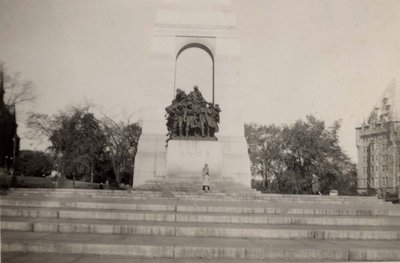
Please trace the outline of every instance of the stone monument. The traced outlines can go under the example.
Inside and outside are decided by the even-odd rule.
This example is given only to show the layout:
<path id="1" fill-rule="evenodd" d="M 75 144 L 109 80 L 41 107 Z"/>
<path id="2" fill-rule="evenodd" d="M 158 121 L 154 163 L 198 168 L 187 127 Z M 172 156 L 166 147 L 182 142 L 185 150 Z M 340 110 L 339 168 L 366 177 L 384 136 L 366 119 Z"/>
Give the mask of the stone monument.
<path id="1" fill-rule="evenodd" d="M 236 25 L 236 15 L 230 0 L 162 0 L 157 8 L 155 24 L 151 41 L 148 74 L 146 88 L 147 104 L 143 111 L 143 128 L 135 163 L 134 185 L 139 186 L 147 180 L 177 178 L 183 178 L 189 176 L 201 176 L 201 170 L 205 162 L 209 165 L 211 179 L 217 177 L 229 177 L 250 187 L 250 164 L 247 147 L 244 135 L 244 123 L 242 117 L 243 107 L 241 103 L 243 88 L 240 83 L 240 66 L 241 62 L 239 41 Z M 202 93 L 205 89 L 212 89 L 212 99 L 203 110 L 214 109 L 218 112 L 218 123 L 212 125 L 212 129 L 207 128 L 201 129 L 196 132 L 188 130 L 182 124 L 183 120 L 178 118 L 174 124 L 168 123 L 165 117 L 173 101 L 183 94 L 175 87 L 176 69 L 176 62 L 180 54 L 190 48 L 198 48 L 204 50 L 211 58 L 213 65 L 212 87 L 195 87 L 194 92 Z M 187 136 L 187 139 L 178 138 Z"/>

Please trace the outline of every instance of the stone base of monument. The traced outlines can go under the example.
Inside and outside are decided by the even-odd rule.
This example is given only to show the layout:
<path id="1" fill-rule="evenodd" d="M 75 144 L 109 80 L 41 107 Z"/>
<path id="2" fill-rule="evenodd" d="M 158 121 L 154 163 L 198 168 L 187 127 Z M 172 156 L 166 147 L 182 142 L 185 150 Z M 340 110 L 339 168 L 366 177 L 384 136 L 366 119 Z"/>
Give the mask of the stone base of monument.
<path id="1" fill-rule="evenodd" d="M 250 158 L 249 160 L 248 152 L 247 143 L 244 136 L 219 136 L 218 139 L 221 144 L 222 151 L 223 157 L 223 165 L 224 169 L 223 176 L 232 178 L 235 181 L 251 188 Z"/>
<path id="2" fill-rule="evenodd" d="M 139 186 L 143 184 L 148 180 L 160 179 L 164 179 L 166 175 L 166 136 L 159 134 L 142 134 L 138 146 L 138 151 L 135 158 L 135 169 L 134 180 L 133 182 L 134 186 Z"/>
<path id="3" fill-rule="evenodd" d="M 202 169 L 205 163 L 208 163 L 210 170 L 210 176 L 231 178 L 236 182 L 243 184 L 244 186 L 251 187 L 250 161 L 248 155 L 247 144 L 244 137 L 240 136 L 218 136 L 218 140 L 170 140 L 167 148 L 166 135 L 148 134 L 143 134 L 140 139 L 138 152 L 136 156 L 135 165 L 134 186 L 140 186 L 150 180 L 167 180 L 170 178 L 201 176 Z"/>
<path id="4" fill-rule="evenodd" d="M 211 179 L 217 177 L 222 177 L 223 171 L 223 160 L 221 144 L 219 141 L 209 140 L 172 140 L 168 142 L 166 161 L 167 178 L 186 177 L 198 176 L 201 177 L 202 173 L 202 169 L 207 162 L 208 165 Z"/>

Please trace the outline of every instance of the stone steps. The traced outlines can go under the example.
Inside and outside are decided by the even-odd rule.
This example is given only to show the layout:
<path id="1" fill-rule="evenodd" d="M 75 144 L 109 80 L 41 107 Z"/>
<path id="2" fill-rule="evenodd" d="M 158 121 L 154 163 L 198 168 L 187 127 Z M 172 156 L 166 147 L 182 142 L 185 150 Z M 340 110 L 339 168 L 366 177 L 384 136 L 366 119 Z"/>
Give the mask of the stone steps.
<path id="1" fill-rule="evenodd" d="M 118 191 L 116 192 L 104 190 L 104 195 L 101 190 L 81 191 L 58 191 L 58 189 L 52 191 L 48 190 L 42 191 L 38 190 L 32 191 L 14 191 L 9 194 L 10 197 L 22 198 L 28 196 L 36 198 L 68 198 L 72 195 L 76 198 L 103 199 L 125 199 L 133 200 L 156 199 L 187 200 L 198 201 L 219 200 L 224 201 L 244 201 L 278 203 L 314 203 L 337 204 L 351 204 L 380 205 L 389 206 L 391 203 L 385 203 L 383 200 L 375 198 L 359 199 L 352 200 L 347 198 L 334 196 L 326 196 L 322 197 L 314 196 L 297 196 L 293 197 L 269 196 L 260 195 L 260 196 L 237 194 L 209 193 L 205 194 L 197 194 L 193 193 L 189 194 L 181 193 L 176 193 L 164 194 L 157 192 L 138 192 Z"/>
<path id="2" fill-rule="evenodd" d="M 351 197 L 324 196 L 320 198 L 316 196 L 213 193 L 206 194 L 196 193 L 172 192 L 56 189 L 19 189 L 0 199 L 1 214 L 2 254 L 34 252 L 34 255 L 58 255 L 64 257 L 76 255 L 103 255 L 107 257 L 123 257 L 134 262 L 153 262 L 148 260 L 158 258 L 160 263 L 166 260 L 185 262 L 207 259 L 220 263 L 229 260 L 256 261 L 299 261 L 400 260 L 400 206 L 381 202 L 369 197 L 357 197 L 352 201 Z M 22 259 L 14 262 L 26 262 Z"/>
<path id="3" fill-rule="evenodd" d="M 2 231 L 2 251 L 13 252 L 23 251 L 28 252 L 74 254 L 87 254 L 127 256 L 170 258 L 202 258 L 225 259 L 230 258 L 256 260 L 270 259 L 277 260 L 347 260 L 351 261 L 358 260 L 398 260 L 400 256 L 400 241 L 353 241 L 343 240 L 337 241 L 301 240 L 260 239 L 256 242 L 247 239 L 235 238 L 204 238 L 165 236 L 151 236 L 145 235 L 127 236 L 100 234 L 75 234 Z"/>
<path id="4" fill-rule="evenodd" d="M 279 225 L 283 224 L 288 225 L 320 225 L 324 226 L 328 225 L 345 226 L 396 226 L 400 227 L 400 217 L 392 216 L 338 216 L 316 215 L 311 216 L 307 214 L 303 215 L 277 214 L 254 214 L 210 213 L 186 213 L 182 212 L 178 213 L 170 211 L 141 211 L 93 209 L 50 208 L 30 207 L 11 207 L 3 206 L 1 209 L 1 215 L 5 217 L 36 218 L 80 219 L 97 220 L 122 220 L 152 222 L 172 222 L 213 223 L 246 224 L 251 224 L 255 225 L 260 224 Z"/>
<path id="5" fill-rule="evenodd" d="M 284 214 L 331 215 L 350 215 L 381 216 L 400 216 L 400 211 L 399 206 L 389 204 L 384 206 L 348 205 L 326 204 L 297 204 L 297 208 L 290 203 L 265 203 L 229 201 L 192 201 L 170 200 L 155 199 L 137 200 L 102 200 L 98 199 L 89 201 L 82 201 L 78 198 L 73 197 L 66 199 L 52 199 L 52 201 L 46 201 L 41 199 L 11 198 L 3 198 L 0 202 L 1 206 L 40 207 L 71 208 L 92 209 L 123 209 L 133 211 L 159 211 L 182 212 L 221 213 L 244 214 Z"/>
<path id="6" fill-rule="evenodd" d="M 259 260 L 237 259 L 230 258 L 226 259 L 220 258 L 218 259 L 202 258 L 152 258 L 129 256 L 92 255 L 72 254 L 39 253 L 28 253 L 8 252 L 6 253 L 2 253 L 2 259 L 6 262 L 29 262 L 52 263 L 56 262 L 69 263 L 108 263 L 112 262 L 123 263 L 249 263 L 247 262 L 256 263 L 266 263 L 270 262 L 277 263 L 292 263 L 295 261 L 279 260 Z M 314 263 L 317 261 L 303 260 L 297 260 L 294 262 L 309 263 Z M 325 263 L 333 263 L 333 261 L 323 261 Z M 334 261 L 336 263 L 340 261 Z"/>
<path id="7" fill-rule="evenodd" d="M 30 193 L 37 192 L 56 192 L 77 193 L 81 192 L 83 193 L 90 192 L 94 193 L 95 192 L 100 192 L 104 195 L 117 195 L 115 194 L 125 195 L 128 193 L 135 193 L 135 195 L 150 193 L 155 194 L 162 194 L 162 192 L 158 192 L 143 190 L 134 190 L 130 192 L 123 190 L 89 189 L 84 189 L 62 188 L 11 188 L 12 192 L 26 192 Z M 264 197 L 278 197 L 285 198 L 290 197 L 313 198 L 332 198 L 341 199 L 360 200 L 358 199 L 367 200 L 378 200 L 372 196 L 331 196 L 321 195 L 323 196 L 315 195 L 293 194 L 283 194 L 269 193 L 265 193 L 261 195 Z M 227 194 L 232 194 L 231 192 Z"/>
<path id="8" fill-rule="evenodd" d="M 116 199 L 139 200 L 145 200 L 151 198 L 169 199 L 180 200 L 203 201 L 213 200 L 230 201 L 242 201 L 246 200 L 256 202 L 284 203 L 319 203 L 323 202 L 329 204 L 345 204 L 385 205 L 389 205 L 389 203 L 380 202 L 376 202 L 360 201 L 353 202 L 349 200 L 343 200 L 327 199 L 323 200 L 311 199 L 290 199 L 278 198 L 260 199 L 256 199 L 252 197 L 246 196 L 242 196 L 234 195 L 236 196 L 222 195 L 187 195 L 178 193 L 174 193 L 174 197 L 170 196 L 166 196 L 138 195 L 110 196 L 103 196 L 100 194 L 80 194 L 74 195 L 75 198 L 102 199 Z M 71 194 L 64 193 L 60 194 L 47 193 L 43 194 L 35 193 L 33 194 L 26 193 L 22 194 L 12 194 L 9 196 L 17 197 L 32 196 L 38 198 L 69 198 Z"/>
<path id="9" fill-rule="evenodd" d="M 105 234 L 126 235 L 147 235 L 193 237 L 247 238 L 262 239 L 313 239 L 330 240 L 334 239 L 353 240 L 400 240 L 400 228 L 397 226 L 373 227 L 369 226 L 341 226 L 293 225 L 240 224 L 210 223 L 165 222 L 143 221 L 133 223 L 132 221 L 101 220 L 88 218 L 75 220 L 67 219 L 39 219 L 7 217 L 1 217 L 1 226 L 2 230 L 10 230 L 36 232 L 69 233 Z"/>
<path id="10" fill-rule="evenodd" d="M 164 191 L 176 192 L 197 193 L 201 193 L 203 184 L 201 176 L 195 177 L 189 177 L 169 178 L 167 182 L 165 179 L 157 180 L 150 180 L 135 189 L 139 190 L 151 190 L 158 191 L 161 189 Z M 233 178 L 221 178 L 216 178 L 210 179 L 210 187 L 214 192 L 221 193 L 228 193 L 226 192 L 257 195 L 261 194 L 254 189 L 236 182 L 231 179 Z"/>

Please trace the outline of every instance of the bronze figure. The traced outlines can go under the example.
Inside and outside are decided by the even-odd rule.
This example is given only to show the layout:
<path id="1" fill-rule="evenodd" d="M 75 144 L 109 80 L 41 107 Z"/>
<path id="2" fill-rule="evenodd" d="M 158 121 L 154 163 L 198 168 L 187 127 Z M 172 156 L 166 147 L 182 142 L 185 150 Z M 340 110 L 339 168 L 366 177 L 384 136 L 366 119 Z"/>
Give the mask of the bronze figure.
<path id="1" fill-rule="evenodd" d="M 171 105 L 166 108 L 166 114 L 168 134 L 168 140 L 173 139 L 204 139 L 216 139 L 215 134 L 219 129 L 218 124 L 220 120 L 218 115 L 221 111 L 217 104 L 208 103 L 203 97 L 197 86 L 194 86 L 194 90 L 188 94 L 177 88 L 176 96 L 172 102 Z"/>

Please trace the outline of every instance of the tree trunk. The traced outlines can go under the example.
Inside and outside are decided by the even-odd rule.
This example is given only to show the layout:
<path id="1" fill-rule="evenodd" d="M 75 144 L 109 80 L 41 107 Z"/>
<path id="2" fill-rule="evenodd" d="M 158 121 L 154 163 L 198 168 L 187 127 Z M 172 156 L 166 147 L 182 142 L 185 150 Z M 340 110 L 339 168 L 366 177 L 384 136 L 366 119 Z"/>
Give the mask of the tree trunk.
<path id="1" fill-rule="evenodd" d="M 129 183 L 130 187 L 133 187 L 134 173 L 135 161 L 135 157 L 136 153 L 135 151 L 134 156 L 132 162 L 132 177 L 131 175 Z"/>
<path id="2" fill-rule="evenodd" d="M 112 161 L 113 167 L 115 178 L 117 182 L 118 186 L 120 183 L 120 172 L 119 165 L 117 163 L 117 161 L 116 161 L 114 156 L 112 156 Z"/>
<path id="3" fill-rule="evenodd" d="M 118 186 L 120 185 L 120 180 L 121 182 L 120 175 L 120 171 L 119 167 L 116 167 L 115 174 L 115 176 Z"/>
<path id="4" fill-rule="evenodd" d="M 94 170 L 93 172 L 94 169 L 92 164 L 91 166 L 91 176 L 90 180 L 91 184 L 93 184 L 94 178 Z"/>
<path id="5" fill-rule="evenodd" d="M 73 174 L 73 188 L 75 188 L 75 171 Z"/>

